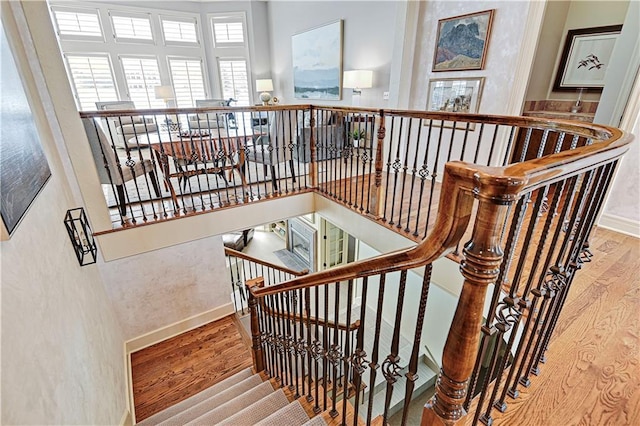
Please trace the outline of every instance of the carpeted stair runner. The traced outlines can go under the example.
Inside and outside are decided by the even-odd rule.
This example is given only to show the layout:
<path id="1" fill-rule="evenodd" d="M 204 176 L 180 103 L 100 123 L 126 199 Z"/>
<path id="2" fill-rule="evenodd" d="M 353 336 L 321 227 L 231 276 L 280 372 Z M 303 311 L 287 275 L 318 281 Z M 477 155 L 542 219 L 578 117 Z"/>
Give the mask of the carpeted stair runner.
<path id="1" fill-rule="evenodd" d="M 184 410 L 159 425 L 163 426 L 176 425 L 182 425 L 207 413 L 213 410 L 223 406 L 227 403 L 237 398 L 242 398 L 246 396 L 246 403 L 249 404 L 273 391 L 272 387 L 265 386 L 259 375 L 255 375 L 231 387 L 226 390 Z"/>
<path id="2" fill-rule="evenodd" d="M 177 425 L 181 426 L 187 424 L 196 424 L 200 425 L 207 424 L 216 424 L 275 391 L 269 382 L 264 382 L 248 391 L 216 407 L 210 407 L 204 412 L 199 409 L 192 411 L 188 410 L 169 420 L 176 420 L 161 426 Z M 208 420 L 195 422 L 197 419 L 201 420 L 203 416 L 207 416 Z"/>
<path id="3" fill-rule="evenodd" d="M 298 401 L 294 401 L 272 414 L 256 423 L 255 426 L 300 426 L 310 421 L 303 407 Z"/>
<path id="4" fill-rule="evenodd" d="M 289 401 L 283 389 L 274 390 L 274 385 L 269 381 L 264 381 L 259 374 L 252 375 L 251 370 L 247 369 L 193 396 L 146 419 L 138 424 L 147 426 L 154 425 L 171 426 L 196 425 L 247 426 L 251 425 L 266 426 L 327 426 L 322 416 L 317 416 L 310 420 L 304 408 L 298 400 Z"/>
<path id="5" fill-rule="evenodd" d="M 262 419 L 276 412 L 290 403 L 282 389 L 278 389 L 278 390 L 265 397 L 223 421 L 219 423 L 219 426 L 235 426 L 243 424 L 249 425 L 253 425 Z M 207 416 L 202 417 L 206 420 L 198 424 L 212 424 L 206 421 Z"/>
<path id="6" fill-rule="evenodd" d="M 248 368 L 224 380 L 207 388 L 200 392 L 164 410 L 153 415 L 138 423 L 136 425 L 149 426 L 156 425 L 209 398 L 220 394 L 234 385 L 243 381 L 253 375 L 252 370 Z"/>

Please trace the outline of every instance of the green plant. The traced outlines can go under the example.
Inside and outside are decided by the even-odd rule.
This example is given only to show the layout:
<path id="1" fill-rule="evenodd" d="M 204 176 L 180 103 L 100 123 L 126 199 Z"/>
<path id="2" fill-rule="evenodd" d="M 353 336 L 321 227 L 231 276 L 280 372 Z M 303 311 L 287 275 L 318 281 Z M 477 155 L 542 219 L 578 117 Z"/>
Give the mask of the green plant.
<path id="1" fill-rule="evenodd" d="M 366 132 L 362 129 L 354 129 L 350 134 L 350 135 L 353 140 L 357 140 L 364 139 L 366 136 Z"/>

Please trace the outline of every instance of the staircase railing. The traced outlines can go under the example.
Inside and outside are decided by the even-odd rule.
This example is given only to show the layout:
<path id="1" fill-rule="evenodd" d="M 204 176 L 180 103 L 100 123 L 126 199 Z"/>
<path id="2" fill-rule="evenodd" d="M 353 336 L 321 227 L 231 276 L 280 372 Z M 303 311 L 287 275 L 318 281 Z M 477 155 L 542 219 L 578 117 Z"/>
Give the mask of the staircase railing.
<path id="1" fill-rule="evenodd" d="M 481 122 L 479 130 L 494 125 L 493 140 L 499 140 L 498 125 L 507 128 L 507 149 L 499 157 L 506 166 L 496 167 L 448 160 L 442 169 L 438 210 L 424 240 L 414 247 L 297 278 L 276 285 L 250 288 L 253 346 L 258 370 L 266 366 L 270 375 L 280 376 L 279 366 L 263 362 L 270 338 L 290 343 L 282 348 L 292 355 L 294 365 L 307 365 L 307 371 L 316 373 L 315 387 L 332 382 L 332 392 L 319 395 L 325 404 L 330 397 L 330 414 L 346 422 L 348 404 L 342 403 L 342 413 L 337 410 L 340 394 L 334 390 L 339 379 L 346 390 L 351 383 L 355 390 L 352 400 L 356 419 L 362 409 L 370 425 L 375 401 L 374 389 L 380 373 L 384 378 L 383 422 L 389 421 L 396 394 L 395 383 L 405 381 L 402 399 L 402 424 L 406 423 L 409 404 L 417 382 L 421 340 L 431 327 L 447 327 L 435 319 L 426 322 L 432 263 L 457 247 L 471 222 L 471 236 L 461 253 L 461 269 L 464 283 L 446 341 L 435 395 L 423 411 L 423 425 L 460 423 L 468 411 L 474 412 L 474 421 L 491 422 L 491 410 L 506 408 L 505 396 L 517 397 L 517 386 L 525 386 L 544 358 L 555 324 L 576 271 L 589 259 L 588 239 L 616 167 L 631 138 L 612 128 L 563 122 L 549 123 L 521 118 L 464 116 L 456 119 Z M 270 329 L 264 306 L 271 306 L 280 298 L 298 301 L 299 311 L 314 312 L 316 320 L 297 327 L 286 315 L 280 315 Z M 344 318 L 346 323 L 360 321 L 355 345 L 321 334 L 319 324 L 338 323 Z M 381 323 L 392 322 L 392 337 L 381 336 Z M 365 382 L 370 389 L 368 399 L 361 409 L 361 391 Z M 309 381 L 306 398 L 320 405 Z M 527 146 L 538 130 L 542 137 L 533 150 Z M 524 143 L 517 151 L 512 148 L 519 134 Z M 488 289 L 491 296 L 488 312 L 483 310 Z M 401 339 L 411 338 L 403 353 Z M 400 217 L 392 213 L 392 221 L 400 223 Z M 287 305 L 281 305 L 282 312 L 289 312 Z M 514 162 L 531 156 L 530 161 Z M 367 339 L 366 330 L 374 330 Z"/>
<path id="2" fill-rule="evenodd" d="M 243 314 L 248 313 L 248 295 L 247 282 L 256 278 L 261 277 L 264 283 L 269 286 L 277 284 L 291 279 L 295 277 L 306 275 L 309 271 L 306 269 L 299 271 L 295 270 L 263 260 L 229 248 L 225 247 L 225 254 L 230 275 L 232 295 L 235 307 L 235 311 Z"/>

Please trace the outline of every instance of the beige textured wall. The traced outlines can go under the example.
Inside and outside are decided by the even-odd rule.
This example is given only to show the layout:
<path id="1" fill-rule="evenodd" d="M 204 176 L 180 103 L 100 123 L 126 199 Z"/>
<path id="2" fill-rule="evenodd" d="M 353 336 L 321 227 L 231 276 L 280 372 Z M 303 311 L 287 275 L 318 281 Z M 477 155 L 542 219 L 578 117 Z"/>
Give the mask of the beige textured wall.
<path id="1" fill-rule="evenodd" d="M 79 267 L 62 220 L 67 209 L 78 206 L 72 197 L 56 147 L 57 142 L 44 113 L 51 108 L 46 99 L 47 89 L 39 70 L 34 51 L 28 40 L 20 39 L 18 25 L 26 29 L 19 2 L 2 2 L 2 20 L 23 77 L 28 87 L 27 93 L 38 125 L 41 139 L 53 175 L 28 212 L 10 240 L 1 243 L 2 290 L 1 309 L 2 320 L 1 381 L 1 424 L 118 424 L 127 408 L 122 333 L 96 266 Z"/>
<path id="2" fill-rule="evenodd" d="M 125 340 L 129 340 L 160 328 L 231 302 L 230 278 L 227 273 L 221 236 L 214 236 L 101 264 L 100 269 L 109 297 L 113 304 L 123 328 Z"/>
<path id="3" fill-rule="evenodd" d="M 412 97 L 409 104 L 412 109 L 424 110 L 426 108 L 428 81 L 434 78 L 469 77 L 486 77 L 479 113 L 501 114 L 506 112 L 512 86 L 516 77 L 515 72 L 529 6 L 527 2 L 465 1 L 437 1 L 421 3 L 421 22 L 418 30 L 414 72 L 412 82 Z M 496 9 L 494 17 L 484 70 L 472 71 L 432 72 L 432 67 L 438 20 L 445 18 L 486 10 Z"/>

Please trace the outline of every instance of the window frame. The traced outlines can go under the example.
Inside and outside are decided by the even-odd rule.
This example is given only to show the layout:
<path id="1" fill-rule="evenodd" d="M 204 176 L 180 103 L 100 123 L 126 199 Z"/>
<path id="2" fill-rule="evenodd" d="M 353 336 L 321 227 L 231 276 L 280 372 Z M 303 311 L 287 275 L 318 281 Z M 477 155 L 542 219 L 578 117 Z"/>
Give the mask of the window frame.
<path id="1" fill-rule="evenodd" d="M 100 9 L 96 8 L 80 7 L 74 7 L 55 5 L 50 5 L 50 14 L 52 17 L 52 22 L 56 33 L 60 40 L 69 41 L 76 41 L 99 42 L 104 43 L 106 40 L 106 34 L 104 29 L 100 12 Z M 98 24 L 101 34 L 100 36 L 84 35 L 76 35 L 62 34 L 60 29 L 58 20 L 56 15 L 56 11 L 75 13 L 95 14 L 98 20 Z"/>
<path id="2" fill-rule="evenodd" d="M 155 60 L 158 72 L 158 76 L 159 80 L 158 85 L 162 85 L 162 78 L 161 63 L 157 55 L 124 54 L 119 54 L 118 59 L 121 69 L 125 85 L 125 93 L 128 99 L 127 100 L 133 101 L 135 106 L 135 101 L 131 94 L 128 80 L 127 79 L 127 73 L 124 64 L 123 59 L 147 60 L 151 59 Z M 145 89 L 149 103 L 149 109 L 165 108 L 164 100 L 156 99 L 153 87 L 150 92 Z M 152 100 L 159 102 L 160 106 L 153 106 L 151 103 Z M 138 107 L 136 104 L 136 109 L 143 109 L 147 107 Z"/>
<path id="3" fill-rule="evenodd" d="M 70 79 L 69 82 L 78 107 L 80 111 L 87 111 L 96 110 L 95 104 L 92 109 L 83 109 L 82 104 L 75 79 L 74 79 L 71 65 L 69 61 L 69 57 L 99 57 L 106 58 L 109 66 L 109 70 L 116 97 L 116 101 L 120 96 L 120 92 L 118 86 L 113 63 L 109 54 L 105 53 L 69 52 L 65 52 L 63 55 L 63 61 Z M 107 99 L 98 99 L 98 101 L 110 101 Z"/>
<path id="4" fill-rule="evenodd" d="M 208 86 L 208 82 L 206 65 L 206 61 L 204 58 L 200 58 L 192 56 L 178 55 L 167 55 L 167 65 L 172 88 L 173 86 L 174 94 L 176 91 L 176 87 L 174 81 L 174 77 L 172 72 L 171 63 L 172 60 L 193 61 L 199 61 L 202 75 L 204 98 L 202 99 L 208 99 L 210 91 Z M 178 104 L 177 93 L 176 95 L 175 104 L 177 108 L 182 108 Z M 195 103 L 196 99 L 194 97 L 191 102 L 193 102 L 192 107 L 195 107 Z"/>
<path id="5" fill-rule="evenodd" d="M 174 17 L 160 14 L 158 15 L 160 30 L 160 32 L 164 46 L 173 47 L 193 47 L 193 48 L 202 46 L 201 34 L 199 28 L 199 20 L 195 17 Z M 194 42 L 167 40 L 163 24 L 166 19 L 166 21 L 181 22 L 192 23 L 195 28 L 196 41 Z"/>
<path id="6" fill-rule="evenodd" d="M 109 20 L 113 37 L 116 44 L 137 44 L 150 45 L 148 44 L 156 45 L 156 30 L 153 23 L 153 17 L 151 13 L 137 12 L 132 12 L 121 10 L 108 9 Z M 131 37 L 119 37 L 116 31 L 116 27 L 113 18 L 115 17 L 121 17 L 133 19 L 146 19 L 149 24 L 151 39 L 146 39 Z"/>

